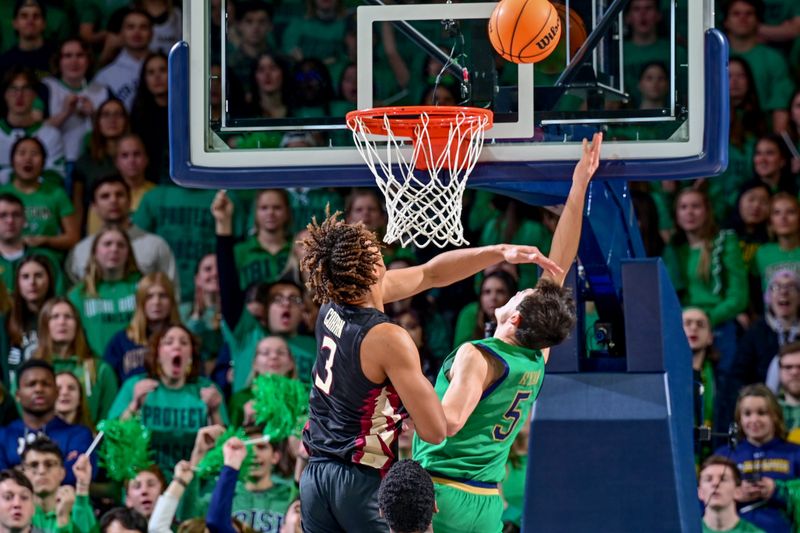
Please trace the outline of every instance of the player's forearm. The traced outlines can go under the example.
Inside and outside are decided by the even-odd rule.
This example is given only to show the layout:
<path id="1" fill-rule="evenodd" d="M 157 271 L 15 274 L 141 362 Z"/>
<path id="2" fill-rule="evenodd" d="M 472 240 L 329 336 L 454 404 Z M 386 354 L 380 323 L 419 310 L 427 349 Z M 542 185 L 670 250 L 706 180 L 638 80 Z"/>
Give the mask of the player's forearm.
<path id="1" fill-rule="evenodd" d="M 563 273 L 557 276 L 549 275 L 543 276 L 551 279 L 561 286 L 577 254 L 581 233 L 585 198 L 588 187 L 588 183 L 573 183 L 565 205 L 554 234 L 549 258 L 554 261 L 563 269 Z"/>
<path id="2" fill-rule="evenodd" d="M 509 245 L 503 244 L 449 251 L 441 254 L 426 263 L 424 268 L 426 277 L 429 281 L 431 287 L 439 287 L 451 284 L 473 275 L 492 265 L 496 264 L 504 260 L 504 250 Z"/>

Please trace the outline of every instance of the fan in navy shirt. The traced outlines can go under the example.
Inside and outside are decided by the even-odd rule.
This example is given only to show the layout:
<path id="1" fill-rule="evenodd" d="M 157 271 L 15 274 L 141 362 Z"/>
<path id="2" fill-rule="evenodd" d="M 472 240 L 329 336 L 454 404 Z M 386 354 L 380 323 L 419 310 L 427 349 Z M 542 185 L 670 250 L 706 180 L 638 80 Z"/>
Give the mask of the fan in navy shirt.
<path id="1" fill-rule="evenodd" d="M 741 429 L 742 442 L 733 449 L 724 446 L 714 453 L 735 461 L 742 476 L 742 484 L 737 499 L 740 505 L 739 512 L 741 517 L 770 533 L 789 533 L 794 530 L 787 514 L 787 504 L 775 489 L 775 480 L 788 480 L 800 477 L 800 446 L 784 440 L 787 433 L 781 408 L 772 392 L 763 384 L 745 386 L 741 391 L 736 405 L 735 418 Z"/>
<path id="2" fill-rule="evenodd" d="M 16 396 L 20 406 L 21 418 L 0 429 L 0 470 L 20 465 L 22 452 L 27 443 L 33 442 L 39 435 L 45 435 L 58 445 L 65 459 L 65 468 L 67 473 L 64 483 L 74 485 L 75 481 L 72 466 L 80 454 L 87 450 L 93 439 L 91 432 L 86 426 L 68 424 L 55 415 L 55 404 L 57 397 L 57 390 L 54 370 L 47 362 L 32 358 L 21 366 L 17 375 L 17 391 Z"/>

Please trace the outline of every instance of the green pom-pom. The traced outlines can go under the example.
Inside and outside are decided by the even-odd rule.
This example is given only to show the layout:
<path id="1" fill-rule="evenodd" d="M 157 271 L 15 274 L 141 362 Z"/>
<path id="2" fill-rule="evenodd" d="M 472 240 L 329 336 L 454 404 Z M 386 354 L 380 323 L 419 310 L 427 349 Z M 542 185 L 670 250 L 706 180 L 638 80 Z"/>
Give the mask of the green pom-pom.
<path id="1" fill-rule="evenodd" d="M 262 374 L 257 377 L 253 384 L 253 405 L 256 423 L 264 425 L 264 434 L 268 435 L 273 443 L 281 441 L 292 435 L 298 435 L 305 423 L 308 409 L 308 392 L 301 382 L 284 376 L 273 374 Z"/>
<path id="2" fill-rule="evenodd" d="M 230 427 L 217 440 L 214 447 L 202 458 L 196 468 L 196 475 L 203 479 L 212 478 L 218 476 L 224 465 L 223 446 L 231 437 L 236 437 L 243 441 L 249 440 L 243 428 L 234 428 Z M 247 453 L 239 471 L 239 479 L 245 480 L 249 472 L 253 457 L 251 446 L 247 446 Z"/>
<path id="3" fill-rule="evenodd" d="M 150 445 L 151 431 L 143 425 L 138 417 L 125 420 L 102 420 L 97 425 L 98 431 L 103 431 L 103 436 L 98 452 L 101 466 L 105 468 L 111 479 L 120 482 L 133 479 L 140 472 L 153 464 L 150 458 Z"/>

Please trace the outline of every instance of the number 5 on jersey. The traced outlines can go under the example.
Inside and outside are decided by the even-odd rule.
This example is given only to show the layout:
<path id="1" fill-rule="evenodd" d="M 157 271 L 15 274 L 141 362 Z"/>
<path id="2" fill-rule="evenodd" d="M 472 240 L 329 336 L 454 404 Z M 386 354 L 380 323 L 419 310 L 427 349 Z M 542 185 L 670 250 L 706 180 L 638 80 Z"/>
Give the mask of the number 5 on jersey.
<path id="1" fill-rule="evenodd" d="M 509 409 L 504 413 L 503 418 L 506 423 L 510 422 L 507 428 L 503 427 L 502 423 L 494 426 L 493 431 L 493 436 L 494 440 L 499 441 L 505 440 L 509 436 L 520 421 L 521 417 L 521 411 L 520 402 L 527 400 L 531 395 L 531 391 L 519 391 L 516 395 Z"/>
<path id="2" fill-rule="evenodd" d="M 320 352 L 320 356 L 325 356 L 326 352 L 328 354 L 325 361 L 324 370 L 325 376 L 324 380 L 320 378 L 319 371 L 315 376 L 315 386 L 322 390 L 326 395 L 330 395 L 330 391 L 333 379 L 332 369 L 337 348 L 334 340 L 328 336 L 324 336 Z"/>

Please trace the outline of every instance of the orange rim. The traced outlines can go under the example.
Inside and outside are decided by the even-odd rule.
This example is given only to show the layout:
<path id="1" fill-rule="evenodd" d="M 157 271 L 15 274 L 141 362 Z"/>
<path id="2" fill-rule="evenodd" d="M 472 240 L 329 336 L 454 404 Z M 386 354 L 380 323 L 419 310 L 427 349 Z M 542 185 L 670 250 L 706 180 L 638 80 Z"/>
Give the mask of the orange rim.
<path id="1" fill-rule="evenodd" d="M 346 116 L 346 123 L 350 129 L 355 130 L 359 118 L 371 135 L 388 135 L 384 117 L 388 118 L 393 136 L 412 137 L 419 124 L 423 113 L 428 115 L 428 129 L 431 134 L 438 131 L 447 132 L 450 126 L 460 115 L 464 115 L 467 124 L 486 121 L 484 129 L 490 129 L 493 124 L 493 112 L 487 109 L 462 106 L 398 106 L 394 107 L 380 107 L 363 110 L 350 111 Z"/>

